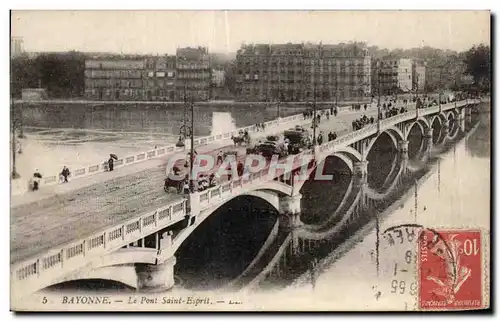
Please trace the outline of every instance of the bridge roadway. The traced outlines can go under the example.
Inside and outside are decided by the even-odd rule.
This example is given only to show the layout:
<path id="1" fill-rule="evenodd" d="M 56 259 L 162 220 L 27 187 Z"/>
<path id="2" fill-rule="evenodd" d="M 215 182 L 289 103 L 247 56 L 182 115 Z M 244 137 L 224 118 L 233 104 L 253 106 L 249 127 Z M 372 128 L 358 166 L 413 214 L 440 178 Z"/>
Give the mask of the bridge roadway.
<path id="1" fill-rule="evenodd" d="M 65 184 L 50 186 L 43 186 L 39 193 L 32 193 L 11 197 L 11 263 L 15 263 L 47 250 L 87 236 L 97 231 L 130 219 L 184 197 L 176 193 L 165 193 L 163 187 L 166 165 L 169 158 L 183 154 L 178 153 L 160 158 L 153 159 L 134 165 L 122 167 L 112 172 L 105 172 Z M 364 113 L 368 116 L 377 114 L 376 108 L 372 108 L 367 111 L 346 111 L 327 121 L 324 116 L 319 128 L 327 134 L 331 130 L 335 130 L 339 134 L 352 130 L 352 121 Z M 195 148 L 200 153 L 217 155 L 218 150 L 232 146 L 232 142 L 228 140 L 217 144 L 207 145 Z M 285 131 L 288 127 L 282 128 L 274 128 L 270 131 L 253 134 L 254 139 L 267 134 Z"/>

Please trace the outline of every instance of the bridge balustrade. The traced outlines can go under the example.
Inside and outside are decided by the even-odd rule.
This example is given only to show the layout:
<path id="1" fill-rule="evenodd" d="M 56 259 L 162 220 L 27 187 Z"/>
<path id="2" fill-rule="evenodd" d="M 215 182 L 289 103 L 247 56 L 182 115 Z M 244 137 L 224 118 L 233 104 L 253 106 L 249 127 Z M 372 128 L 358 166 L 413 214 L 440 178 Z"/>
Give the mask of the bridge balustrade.
<path id="1" fill-rule="evenodd" d="M 187 213 L 186 200 L 182 199 L 140 216 L 115 225 L 93 235 L 48 251 L 35 257 L 16 264 L 12 268 L 13 277 L 12 278 L 14 286 L 23 286 L 14 284 L 21 282 L 30 282 L 41 277 L 49 273 L 52 278 L 63 273 L 69 269 L 75 269 L 86 264 L 92 259 L 113 251 L 175 223 L 182 221 Z"/>

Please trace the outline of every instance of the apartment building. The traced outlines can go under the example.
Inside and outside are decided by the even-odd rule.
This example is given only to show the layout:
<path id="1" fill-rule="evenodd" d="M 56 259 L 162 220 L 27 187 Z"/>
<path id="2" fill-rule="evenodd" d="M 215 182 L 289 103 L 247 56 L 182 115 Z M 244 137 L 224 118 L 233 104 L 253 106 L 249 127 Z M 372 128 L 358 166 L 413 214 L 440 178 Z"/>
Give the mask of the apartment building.
<path id="1" fill-rule="evenodd" d="M 204 47 L 197 47 L 195 48 L 187 47 L 177 49 L 176 54 L 176 73 L 175 86 L 177 99 L 182 100 L 185 95 L 196 100 L 208 100 L 210 97 L 210 91 L 212 80 L 210 60 L 208 49 Z"/>
<path id="2" fill-rule="evenodd" d="M 413 91 L 420 92 L 424 92 L 425 90 L 426 76 L 426 67 L 427 63 L 422 60 L 414 60 L 412 65 Z"/>
<path id="3" fill-rule="evenodd" d="M 413 65 L 411 59 L 384 59 L 376 61 L 372 64 L 372 77 L 373 91 L 378 93 L 380 91 L 380 95 L 389 95 L 403 92 L 405 93 L 413 90 Z"/>
<path id="4" fill-rule="evenodd" d="M 143 85 L 145 92 L 146 100 L 151 101 L 172 101 L 176 99 L 176 90 L 175 86 L 176 70 L 176 57 L 165 55 L 166 56 L 147 57 L 145 63 L 145 69 L 143 72 Z"/>
<path id="5" fill-rule="evenodd" d="M 133 100 L 164 101 L 183 100 L 185 94 L 197 100 L 208 100 L 210 96 L 210 91 L 212 80 L 210 61 L 207 49 L 202 47 L 194 48 L 178 48 L 176 55 L 150 56 L 144 56 L 126 59 L 122 59 L 115 57 L 102 57 L 86 60 L 85 65 L 85 98 L 95 100 Z"/>
<path id="6" fill-rule="evenodd" d="M 238 99 L 250 101 L 302 101 L 317 99 L 326 101 L 354 99 L 370 95 L 371 89 L 371 60 L 364 49 L 351 45 L 293 44 L 269 44 L 244 45 L 238 52 L 236 60 Z"/>
<path id="7" fill-rule="evenodd" d="M 97 60 L 85 60 L 85 98 L 95 100 L 141 100 L 145 99 L 143 84 L 143 74 L 145 67 L 145 62 L 143 59 L 135 60 L 124 60 L 101 59 Z"/>
<path id="8" fill-rule="evenodd" d="M 18 56 L 24 53 L 24 41 L 22 37 L 11 37 L 11 48 L 10 46 L 11 54 L 11 58 L 17 57 Z"/>

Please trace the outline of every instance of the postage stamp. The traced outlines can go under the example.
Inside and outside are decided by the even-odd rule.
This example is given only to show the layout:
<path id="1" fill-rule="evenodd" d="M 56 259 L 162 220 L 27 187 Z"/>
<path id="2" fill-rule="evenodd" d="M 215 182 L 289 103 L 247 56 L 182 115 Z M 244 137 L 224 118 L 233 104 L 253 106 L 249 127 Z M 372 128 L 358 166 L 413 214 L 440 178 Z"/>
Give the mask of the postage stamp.
<path id="1" fill-rule="evenodd" d="M 426 229 L 421 232 L 418 245 L 419 303 L 419 308 L 427 310 L 471 309 L 483 307 L 482 286 L 483 279 L 482 262 L 482 247 L 481 232 L 472 230 L 432 230 Z"/>

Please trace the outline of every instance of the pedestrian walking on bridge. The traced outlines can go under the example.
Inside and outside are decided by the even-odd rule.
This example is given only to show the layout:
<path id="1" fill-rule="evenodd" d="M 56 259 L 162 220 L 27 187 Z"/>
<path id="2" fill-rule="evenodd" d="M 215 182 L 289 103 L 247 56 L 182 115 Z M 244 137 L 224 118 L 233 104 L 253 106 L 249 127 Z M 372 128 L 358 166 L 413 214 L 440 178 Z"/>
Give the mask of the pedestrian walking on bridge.
<path id="1" fill-rule="evenodd" d="M 62 172 L 61 171 L 61 176 L 63 179 L 63 183 L 67 183 L 68 182 L 68 178 L 71 174 L 69 170 L 66 166 L 64 166 Z"/>
<path id="2" fill-rule="evenodd" d="M 110 157 L 108 161 L 108 167 L 109 171 L 113 171 L 114 169 L 114 161 L 113 157 Z"/>

